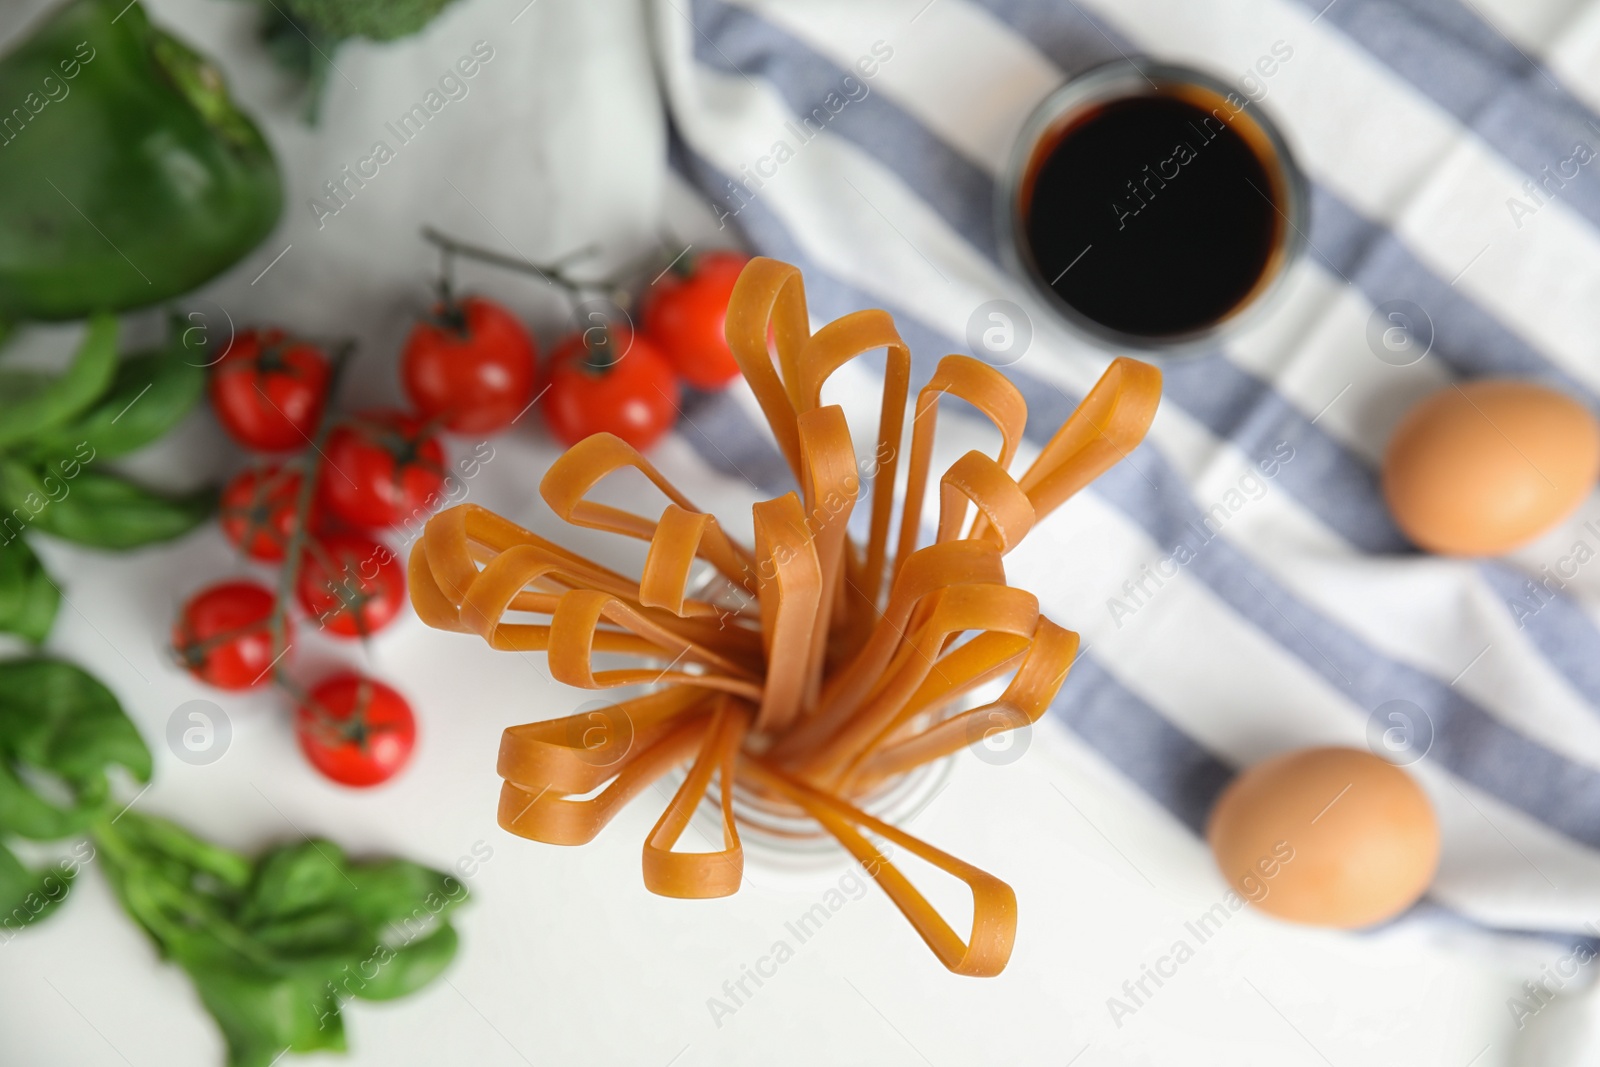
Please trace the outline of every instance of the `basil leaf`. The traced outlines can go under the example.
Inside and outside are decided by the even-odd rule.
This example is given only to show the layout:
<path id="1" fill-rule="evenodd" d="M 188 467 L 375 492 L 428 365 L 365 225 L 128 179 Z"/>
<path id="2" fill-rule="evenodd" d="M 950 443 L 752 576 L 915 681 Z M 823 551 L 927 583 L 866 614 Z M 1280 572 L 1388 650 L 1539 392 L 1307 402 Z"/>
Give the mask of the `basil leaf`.
<path id="1" fill-rule="evenodd" d="M 452 926 L 444 923 L 430 935 L 397 949 L 379 948 L 367 966 L 377 972 L 370 979 L 362 972 L 363 981 L 352 984 L 351 991 L 358 997 L 368 1000 L 387 1000 L 407 995 L 424 987 L 441 974 L 453 959 L 459 946 L 459 936 Z"/>
<path id="2" fill-rule="evenodd" d="M 64 869 L 40 872 L 28 870 L 5 845 L 0 844 L 0 946 L 9 940 L 17 930 L 44 918 L 66 898 L 74 874 Z"/>
<path id="3" fill-rule="evenodd" d="M 335 906 L 306 910 L 291 916 L 270 920 L 250 926 L 248 932 L 260 945 L 281 957 L 286 964 L 293 964 L 302 969 L 309 964 L 336 971 L 352 960 L 358 960 L 373 951 L 376 941 L 367 925 L 346 906 Z"/>
<path id="4" fill-rule="evenodd" d="M 0 394 L 6 397 L 6 409 L 18 408 L 35 403 L 45 396 L 59 379 L 57 375 L 41 370 L 21 368 L 0 368 Z"/>
<path id="5" fill-rule="evenodd" d="M 466 890 L 459 880 L 449 874 L 407 861 L 397 859 L 356 864 L 351 868 L 351 877 L 361 889 L 350 904 L 379 931 L 398 925 L 408 934 L 415 934 L 424 928 L 431 916 L 442 915 L 466 898 Z"/>
<path id="6" fill-rule="evenodd" d="M 43 380 L 29 374 L 31 386 L 17 389 L 22 380 L 19 374 L 0 393 L 0 448 L 10 447 L 66 422 L 85 409 L 103 394 L 110 383 L 117 363 L 116 347 L 117 327 L 115 318 L 99 312 L 90 320 L 89 331 L 68 369 L 60 375 Z"/>
<path id="7" fill-rule="evenodd" d="M 194 406 L 204 391 L 205 370 L 183 358 L 186 350 L 179 344 L 164 349 L 138 354 L 121 360 L 107 394 L 83 415 L 34 438 L 28 445 L 28 457 L 47 466 L 120 456 L 154 442 L 171 430 Z"/>
<path id="8" fill-rule="evenodd" d="M 48 634 L 59 606 L 60 592 L 29 545 L 0 522 L 0 539 L 4 539 L 0 546 L 0 632 L 14 633 L 34 643 L 42 642 Z"/>
<path id="9" fill-rule="evenodd" d="M 6 513 L 0 516 L 0 524 L 7 535 L 16 536 L 26 529 L 51 501 L 45 484 L 34 469 L 26 463 L 0 455 L 0 508 Z"/>
<path id="10" fill-rule="evenodd" d="M 269 1067 L 287 1050 L 301 1053 L 320 1050 L 345 1051 L 347 1046 L 337 997 L 328 990 L 326 980 L 281 975 L 246 966 L 190 968 L 180 956 L 177 961 L 190 972 L 202 1001 L 219 1025 L 228 1047 L 230 1067 Z"/>
<path id="11" fill-rule="evenodd" d="M 346 870 L 343 851 L 334 843 L 322 840 L 280 847 L 261 857 L 241 913 L 242 920 L 251 923 L 293 915 L 346 900 L 354 891 Z"/>
<path id="12" fill-rule="evenodd" d="M 105 769 L 114 764 L 125 768 L 141 781 L 148 781 L 152 770 L 150 751 L 110 690 L 80 668 L 66 662 L 42 658 L 0 662 L 0 754 L 9 763 L 20 763 L 59 775 L 80 793 L 100 803 L 106 791 Z"/>
<path id="13" fill-rule="evenodd" d="M 85 470 L 67 485 L 67 495 L 43 508 L 33 520 L 42 531 L 91 547 L 122 549 L 168 540 L 186 533 L 207 518 L 215 508 L 215 492 L 209 489 L 178 498 L 163 496 L 112 474 Z"/>
<path id="14" fill-rule="evenodd" d="M 105 789 L 95 789 L 70 806 L 63 807 L 46 799 L 20 777 L 8 762 L 0 759 L 0 831 L 32 840 L 49 841 L 75 836 L 85 831 L 93 820 L 105 796 Z"/>

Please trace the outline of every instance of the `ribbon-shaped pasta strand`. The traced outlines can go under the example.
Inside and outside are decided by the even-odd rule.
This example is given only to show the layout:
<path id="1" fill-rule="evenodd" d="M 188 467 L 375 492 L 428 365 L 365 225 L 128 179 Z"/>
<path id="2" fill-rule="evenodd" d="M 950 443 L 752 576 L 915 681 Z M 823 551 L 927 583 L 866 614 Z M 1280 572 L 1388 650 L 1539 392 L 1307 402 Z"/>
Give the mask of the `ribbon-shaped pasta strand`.
<path id="1" fill-rule="evenodd" d="M 612 570 L 473 504 L 434 515 L 410 552 L 412 604 L 428 626 L 477 636 L 499 650 L 545 653 L 553 679 L 581 688 L 634 690 L 605 706 L 506 728 L 499 751 L 500 825 L 515 834 L 554 845 L 591 841 L 623 807 L 669 773 L 683 776 L 641 849 L 645 886 L 663 896 L 707 899 L 737 892 L 745 869 L 736 795 L 781 814 L 808 818 L 864 866 L 944 966 L 963 976 L 998 975 L 1011 955 L 1017 900 L 1007 884 L 891 825 L 869 810 L 895 780 L 972 744 L 1035 723 L 1056 699 L 1078 651 L 1078 636 L 1041 615 L 1036 596 L 1008 584 L 1002 560 L 1038 523 L 1141 442 L 1159 403 L 1160 373 L 1134 360 L 1117 359 L 1025 472 L 1012 474 L 1028 416 L 1022 394 L 996 369 L 968 356 L 947 355 L 910 405 L 910 351 L 884 311 L 859 311 L 811 331 L 800 273 L 789 265 L 757 257 L 737 280 L 725 319 L 728 343 L 794 477 L 796 491 L 753 504 L 754 544 L 741 544 L 635 449 L 608 433 L 592 436 L 567 451 L 546 472 L 539 491 L 557 517 L 575 528 L 644 542 L 647 551 L 637 579 Z M 881 349 L 887 364 L 869 460 L 859 460 L 843 405 L 822 403 L 825 383 L 847 362 Z M 973 894 L 973 927 L 964 939 L 911 883 L 869 834 L 964 882 Z M 968 451 L 935 476 L 933 452 L 940 403 L 947 396 L 964 401 L 1000 432 L 996 451 Z M 635 511 L 588 499 L 601 480 L 630 467 L 659 491 L 665 503 Z M 722 846 L 705 852 L 677 848 L 698 810 L 718 811 Z M 853 542 L 848 527 L 857 506 L 865 508 L 865 541 Z M 907 448 L 904 500 L 894 500 L 902 448 Z M 929 485 L 937 485 L 937 516 L 922 521 Z M 633 666 L 596 665 L 595 655 L 633 657 Z"/>

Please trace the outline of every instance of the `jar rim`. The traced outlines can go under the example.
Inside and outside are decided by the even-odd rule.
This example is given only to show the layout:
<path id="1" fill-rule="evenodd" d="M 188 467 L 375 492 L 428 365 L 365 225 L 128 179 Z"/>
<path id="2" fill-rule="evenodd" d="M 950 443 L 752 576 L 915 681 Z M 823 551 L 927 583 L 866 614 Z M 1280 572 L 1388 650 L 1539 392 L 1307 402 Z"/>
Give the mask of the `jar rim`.
<path id="1" fill-rule="evenodd" d="M 1309 219 L 1309 191 L 1305 176 L 1276 123 L 1254 100 L 1245 99 L 1251 125 L 1271 147 L 1271 159 L 1262 164 L 1274 169 L 1283 202 L 1274 204 L 1286 223 L 1280 239 L 1254 288 L 1217 320 L 1190 331 L 1167 335 L 1140 335 L 1104 325 L 1082 313 L 1057 293 L 1034 265 L 1026 236 L 1028 178 L 1036 156 L 1053 133 L 1090 109 L 1112 101 L 1150 96 L 1177 87 L 1191 86 L 1223 98 L 1240 95 L 1237 88 L 1197 68 L 1138 56 L 1115 59 L 1073 77 L 1046 96 L 1026 119 L 1014 143 L 996 195 L 996 228 L 1005 268 L 1028 288 L 1073 335 L 1102 350 L 1135 350 L 1152 357 L 1201 356 L 1260 317 L 1282 294 L 1284 277 L 1305 252 Z"/>

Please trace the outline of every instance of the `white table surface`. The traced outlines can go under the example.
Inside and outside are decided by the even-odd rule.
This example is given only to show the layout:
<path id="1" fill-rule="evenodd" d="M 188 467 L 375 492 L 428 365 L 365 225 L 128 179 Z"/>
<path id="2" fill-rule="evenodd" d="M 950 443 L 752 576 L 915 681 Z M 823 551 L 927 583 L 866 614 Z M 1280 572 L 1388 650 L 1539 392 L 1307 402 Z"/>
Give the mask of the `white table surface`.
<path id="1" fill-rule="evenodd" d="M 1114 1023 L 1106 1002 L 1168 949 L 1226 891 L 1201 843 L 1050 724 L 1034 730 L 1026 757 L 1004 768 L 961 757 L 949 787 L 916 822 L 917 833 L 1010 881 L 1021 900 L 1017 950 L 1004 976 L 983 982 L 947 975 L 877 889 L 846 905 L 734 1014 L 716 1021 L 706 1003 L 772 947 L 840 874 L 795 879 L 752 866 L 744 891 L 726 901 L 682 902 L 650 896 L 639 879 L 639 846 L 662 805 L 636 802 L 591 846 L 567 850 L 521 841 L 496 828 L 494 754 L 505 725 L 563 714 L 592 696 L 547 682 L 541 656 L 498 655 L 473 638 L 436 633 L 407 617 L 363 649 L 313 640 L 302 670 L 337 661 L 362 665 L 408 693 L 422 721 L 416 761 L 396 783 L 372 792 L 347 791 L 319 779 L 298 754 L 277 695 L 218 696 L 169 664 L 162 643 L 178 604 L 194 588 L 245 570 L 213 527 L 173 545 L 117 556 L 35 541 L 68 595 L 49 648 L 90 668 L 119 693 L 156 754 L 155 784 L 138 804 L 246 851 L 308 833 L 445 867 L 487 845 L 493 856 L 470 882 L 475 901 L 457 916 L 464 947 L 445 980 L 404 1001 L 347 1007 L 352 1054 L 285 1062 L 371 1064 L 937 1064 L 1425 1065 L 1490 1067 L 1511 1063 L 1515 1029 L 1504 1002 L 1557 951 L 1434 928 L 1355 936 L 1286 926 L 1247 911 L 1237 914 L 1133 1015 Z M 507 250 L 544 258 L 597 239 L 620 260 L 650 244 L 662 218 L 687 239 L 707 229 L 706 218 L 664 170 L 664 133 L 639 9 L 627 0 L 462 0 L 420 38 L 384 48 L 355 44 L 339 51 L 321 128 L 300 125 L 285 82 L 251 41 L 252 6 L 220 0 L 150 0 L 152 14 L 225 64 L 236 92 L 265 124 L 288 174 L 289 200 L 280 230 L 206 294 L 214 323 L 280 322 L 306 333 L 357 335 L 363 346 L 343 399 L 349 404 L 398 401 L 393 359 L 434 268 L 415 231 L 423 221 Z M 92 869 L 53 919 L 0 948 L 0 1062 L 9 1065 L 219 1065 L 222 1042 L 181 970 L 162 964 Z M 465 99 L 452 103 L 320 231 L 306 201 L 479 39 L 496 49 Z M 555 527 L 535 488 L 555 448 L 532 418 L 502 438 L 470 497 L 546 533 Z M 132 466 L 173 486 L 219 476 L 241 461 L 204 413 Z M 195 697 L 219 700 L 235 730 L 228 754 L 208 767 L 180 763 L 162 741 L 172 710 Z M 516 276 L 469 272 L 472 283 L 514 305 L 548 343 L 562 327 L 562 303 Z M 730 483 L 695 487 L 697 497 L 725 514 L 748 513 L 750 491 Z M 12 0 L 0 16 L 0 41 L 14 35 L 42 3 Z M 66 346 L 71 330 L 32 333 L 27 344 Z M 668 441 L 657 457 L 669 474 L 684 445 Z M 148 334 L 151 315 L 128 324 Z"/>

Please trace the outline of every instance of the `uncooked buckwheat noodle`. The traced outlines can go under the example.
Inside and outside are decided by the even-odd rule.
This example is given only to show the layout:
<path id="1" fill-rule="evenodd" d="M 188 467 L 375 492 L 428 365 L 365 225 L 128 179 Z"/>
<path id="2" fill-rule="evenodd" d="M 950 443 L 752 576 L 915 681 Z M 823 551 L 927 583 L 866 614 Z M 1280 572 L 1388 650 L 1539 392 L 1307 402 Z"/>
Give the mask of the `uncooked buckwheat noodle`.
<path id="1" fill-rule="evenodd" d="M 943 964 L 960 975 L 993 976 L 1006 966 L 1014 940 L 1017 900 L 1007 884 L 874 817 L 859 806 L 898 777 L 997 732 L 1033 723 L 1048 709 L 1077 653 L 1078 636 L 1041 616 L 1035 596 L 1007 584 L 1002 559 L 1041 519 L 1138 445 L 1157 411 L 1161 374 L 1136 360 L 1117 359 L 1020 479 L 1010 474 L 1028 415 L 1021 393 L 996 369 L 969 356 L 947 355 L 915 398 L 897 540 L 890 545 L 893 495 L 910 395 L 910 353 L 885 311 L 858 311 L 810 332 L 801 276 L 793 266 L 757 257 L 738 279 L 727 312 L 726 336 L 800 489 L 754 505 L 754 546 L 739 545 L 630 446 L 606 433 L 583 440 L 550 466 L 540 491 L 556 515 L 571 525 L 648 542 L 647 557 L 637 582 L 468 503 L 430 520 L 409 561 L 412 600 L 421 619 L 437 628 L 477 634 L 496 649 L 545 652 L 553 678 L 581 688 L 647 687 L 648 691 L 600 710 L 508 728 L 499 753 L 501 827 L 526 838 L 567 846 L 589 842 L 623 806 L 662 776 L 688 764 L 685 779 L 643 846 L 644 881 L 653 893 L 689 899 L 730 895 L 741 885 L 743 856 L 733 802 L 735 785 L 813 820 L 861 862 Z M 887 353 L 865 546 L 850 540 L 846 526 L 864 486 L 842 408 L 820 403 L 824 384 L 844 363 L 878 349 Z M 967 452 L 939 476 L 934 544 L 918 547 L 939 403 L 957 397 L 994 423 L 1001 437 L 997 453 Z M 891 842 L 967 884 L 973 895 L 973 926 L 965 942 L 867 835 Z M 586 499 L 598 482 L 628 466 L 643 474 L 667 499 L 656 519 Z M 712 853 L 674 850 L 715 779 L 724 847 Z M 688 595 L 697 559 L 754 600 L 739 609 Z M 631 654 L 644 662 L 634 669 L 594 670 L 595 652 Z M 964 709 L 963 697 L 1009 674 L 1003 693 L 991 703 Z"/>

